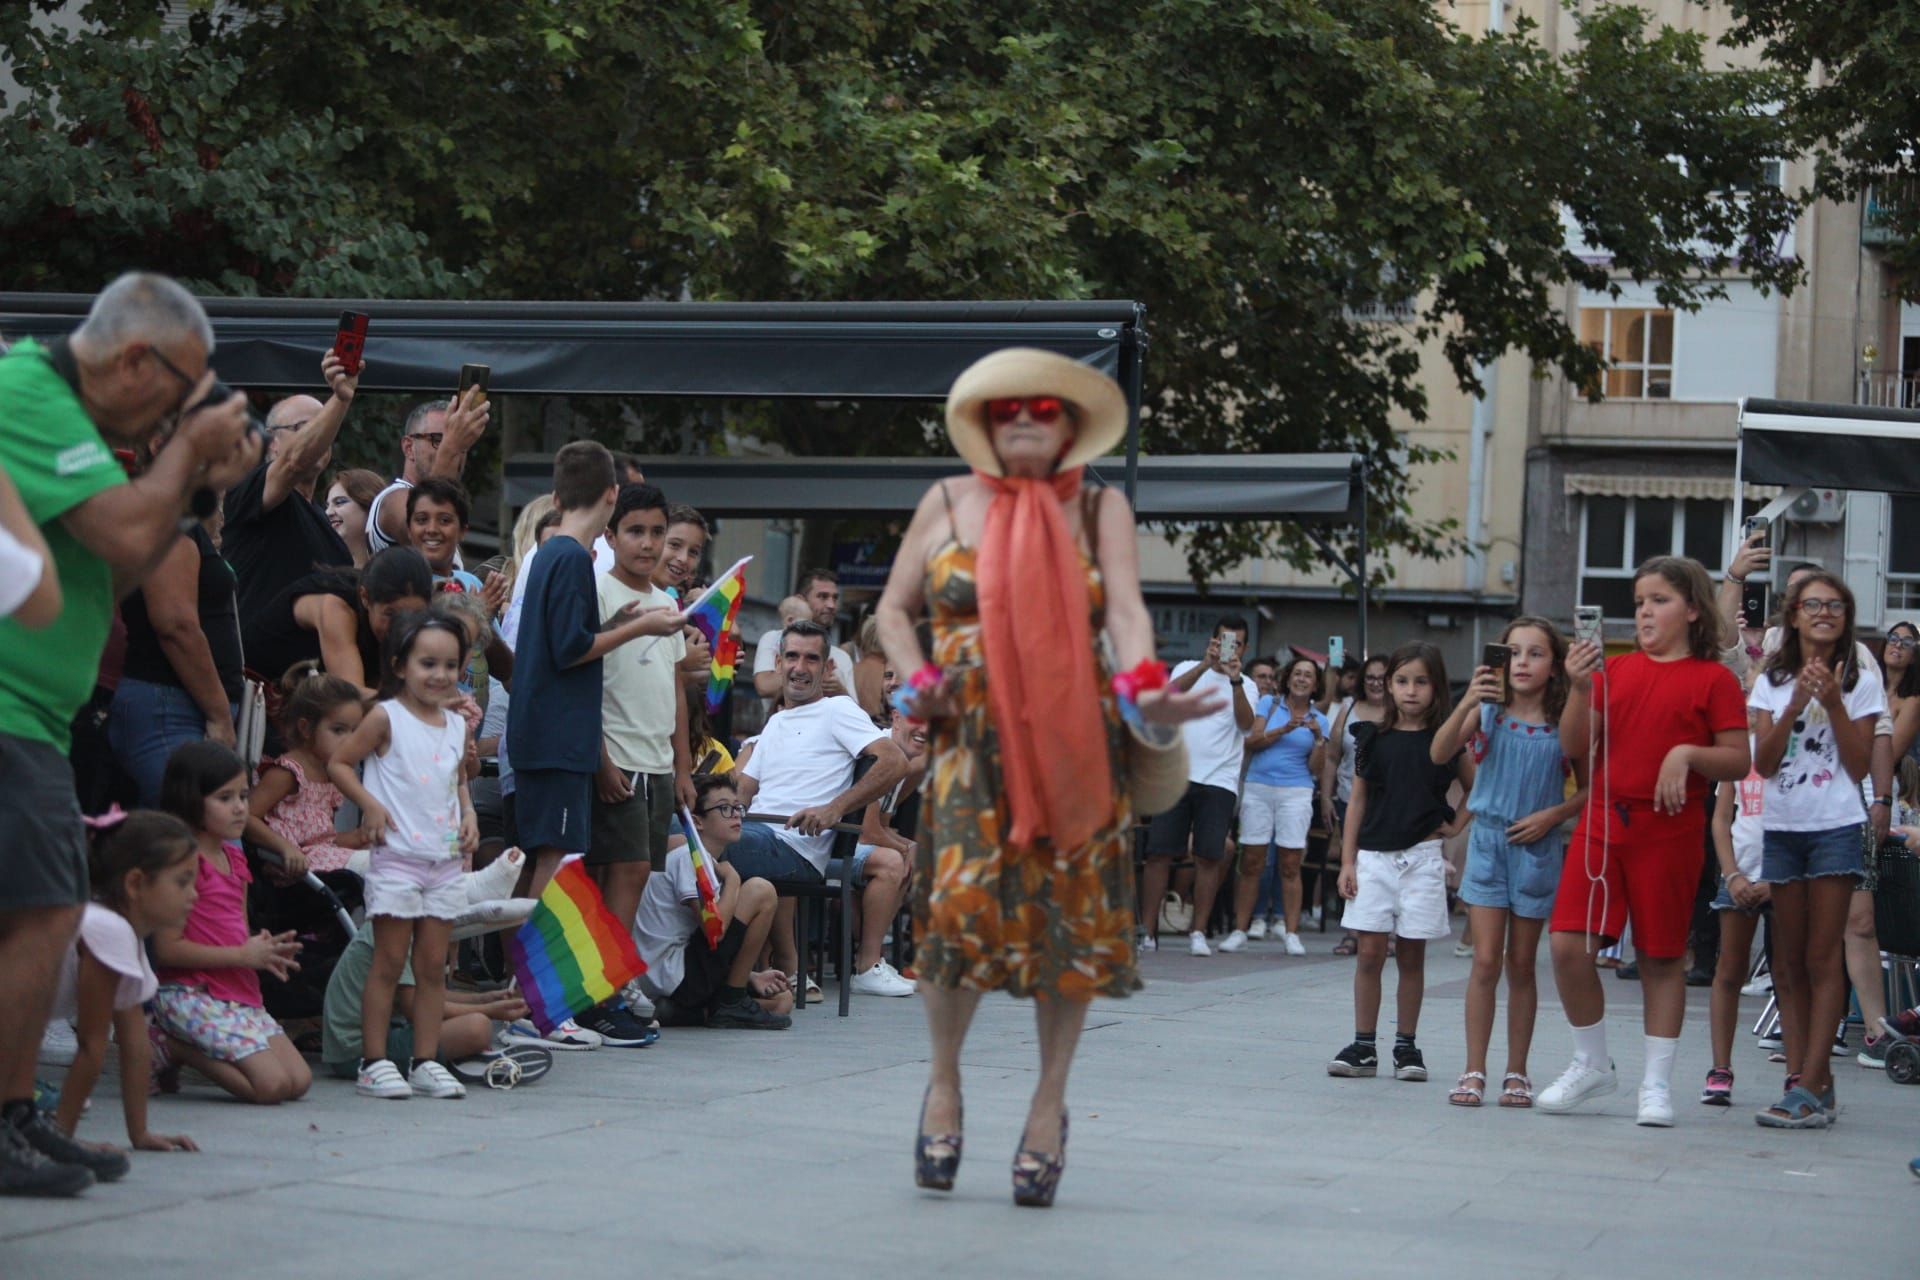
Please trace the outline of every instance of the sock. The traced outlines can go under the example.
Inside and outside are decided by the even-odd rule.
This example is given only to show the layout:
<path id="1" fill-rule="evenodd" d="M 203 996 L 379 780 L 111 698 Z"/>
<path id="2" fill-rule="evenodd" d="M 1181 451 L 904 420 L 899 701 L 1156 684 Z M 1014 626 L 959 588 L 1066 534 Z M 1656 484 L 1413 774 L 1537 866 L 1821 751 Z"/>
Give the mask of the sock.
<path id="1" fill-rule="evenodd" d="M 1372 1049 L 1376 1044 L 1376 1033 L 1372 1031 L 1362 1031 L 1356 1030 L 1355 1037 L 1355 1043 Z"/>
<path id="2" fill-rule="evenodd" d="M 1644 1036 L 1646 1060 L 1643 1084 L 1669 1089 L 1673 1066 L 1680 1039 L 1652 1036 Z"/>
<path id="3" fill-rule="evenodd" d="M 1583 1028 L 1569 1024 L 1575 1047 L 1575 1057 L 1593 1066 L 1604 1068 L 1610 1064 L 1606 1043 L 1606 1034 L 1604 1020 Z"/>
<path id="4" fill-rule="evenodd" d="M 751 999 L 751 995 L 748 987 L 744 985 L 738 986 L 726 985 L 722 987 L 721 1003 L 733 1003 Z"/>
<path id="5" fill-rule="evenodd" d="M 1394 1043 L 1396 1050 L 1403 1047 L 1410 1049 L 1415 1048 L 1415 1033 L 1396 1033 Z"/>

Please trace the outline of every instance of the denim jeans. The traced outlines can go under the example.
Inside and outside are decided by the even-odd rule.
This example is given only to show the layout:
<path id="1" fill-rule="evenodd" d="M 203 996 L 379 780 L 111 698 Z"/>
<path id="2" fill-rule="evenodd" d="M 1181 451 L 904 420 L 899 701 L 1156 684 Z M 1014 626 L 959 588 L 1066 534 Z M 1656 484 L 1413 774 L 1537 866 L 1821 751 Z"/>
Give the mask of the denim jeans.
<path id="1" fill-rule="evenodd" d="M 168 756 L 182 743 L 206 739 L 206 715 L 185 689 L 123 677 L 115 690 L 106 733 L 117 765 L 134 787 L 140 807 L 157 805 Z"/>

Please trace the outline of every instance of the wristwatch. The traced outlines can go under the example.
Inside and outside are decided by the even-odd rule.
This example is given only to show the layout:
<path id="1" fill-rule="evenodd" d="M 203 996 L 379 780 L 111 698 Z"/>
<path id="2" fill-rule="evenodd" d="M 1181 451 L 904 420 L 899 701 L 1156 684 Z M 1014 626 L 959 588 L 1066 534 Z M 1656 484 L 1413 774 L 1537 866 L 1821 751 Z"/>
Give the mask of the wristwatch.
<path id="1" fill-rule="evenodd" d="M 1884 806 L 1890 808 L 1892 796 L 1875 796 L 1872 801 L 1872 806 Z"/>

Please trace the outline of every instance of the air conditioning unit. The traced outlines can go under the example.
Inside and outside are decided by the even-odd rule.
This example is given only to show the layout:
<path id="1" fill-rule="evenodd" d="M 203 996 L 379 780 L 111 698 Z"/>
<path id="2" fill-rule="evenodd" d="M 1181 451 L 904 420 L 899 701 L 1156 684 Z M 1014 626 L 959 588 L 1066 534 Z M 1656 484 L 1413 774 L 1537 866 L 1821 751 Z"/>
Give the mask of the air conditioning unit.
<path id="1" fill-rule="evenodd" d="M 1843 517 L 1845 509 L 1845 491 L 1829 488 L 1809 488 L 1795 499 L 1785 514 L 1787 518 L 1801 523 L 1830 524 L 1839 522 Z"/>

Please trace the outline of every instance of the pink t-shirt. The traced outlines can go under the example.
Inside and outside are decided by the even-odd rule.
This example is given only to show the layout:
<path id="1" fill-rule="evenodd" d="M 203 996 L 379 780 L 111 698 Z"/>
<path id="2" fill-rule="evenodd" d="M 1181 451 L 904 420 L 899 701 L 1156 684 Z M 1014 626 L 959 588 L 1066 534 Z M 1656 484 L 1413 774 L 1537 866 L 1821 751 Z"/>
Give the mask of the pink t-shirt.
<path id="1" fill-rule="evenodd" d="M 245 854 L 237 843 L 223 844 L 232 871 L 224 876 L 204 854 L 199 857 L 196 885 L 198 897 L 181 936 L 188 942 L 217 947 L 240 947 L 249 937 L 246 903 L 247 888 L 252 878 Z M 228 1002 L 264 1008 L 258 973 L 251 969 L 232 966 L 207 969 L 160 968 L 157 975 L 162 984 L 203 988 L 210 995 Z"/>

